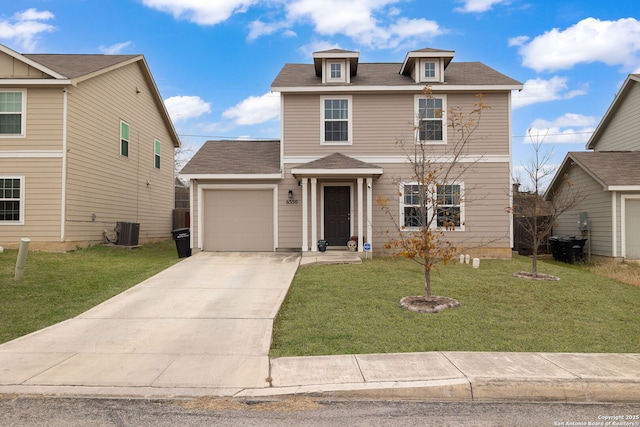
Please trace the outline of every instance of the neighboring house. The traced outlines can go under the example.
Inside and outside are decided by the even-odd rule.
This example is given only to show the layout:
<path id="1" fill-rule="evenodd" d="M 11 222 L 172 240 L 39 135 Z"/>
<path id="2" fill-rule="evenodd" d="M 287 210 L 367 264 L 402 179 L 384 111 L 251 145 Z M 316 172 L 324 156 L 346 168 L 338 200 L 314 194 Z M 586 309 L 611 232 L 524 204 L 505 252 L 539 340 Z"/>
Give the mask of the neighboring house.
<path id="1" fill-rule="evenodd" d="M 494 257 L 511 257 L 511 218 L 506 209 L 510 205 L 511 91 L 523 88 L 520 83 L 478 62 L 453 62 L 453 51 L 426 49 L 408 52 L 403 63 L 359 63 L 359 52 L 333 49 L 314 53 L 312 64 L 285 64 L 273 83 L 272 91 L 281 93 L 281 141 L 211 141 L 206 143 L 180 173 L 191 181 L 192 247 L 197 250 L 273 251 L 278 250 L 318 251 L 317 240 L 326 240 L 330 248 L 346 248 L 349 238 L 356 237 L 360 253 L 365 249 L 363 243 L 370 243 L 374 251 L 382 251 L 386 231 L 392 229 L 392 224 L 375 202 L 376 195 L 384 194 L 393 199 L 399 219 L 410 228 L 415 210 L 410 193 L 416 186 L 404 153 L 396 141 L 401 138 L 413 145 L 417 136 L 438 156 L 447 149 L 447 111 L 458 108 L 471 110 L 481 91 L 491 109 L 485 111 L 472 143 L 461 160 L 472 168 L 472 172 L 440 187 L 450 195 L 448 211 L 458 213 L 455 231 L 446 231 L 449 237 L 467 247 L 476 247 L 477 254 Z M 416 122 L 419 115 L 434 133 L 416 132 Z M 422 91 L 428 84 L 433 94 L 427 97 Z M 457 198 L 466 188 L 470 197 Z"/>
<path id="2" fill-rule="evenodd" d="M 640 74 L 629 75 L 586 146 L 587 152 L 569 152 L 564 160 L 545 194 L 545 198 L 562 197 L 566 191 L 581 191 L 587 196 L 579 207 L 563 214 L 557 221 L 554 231 L 555 235 L 583 235 L 588 238 L 592 255 L 617 259 L 640 259 Z M 588 224 L 580 224 L 580 218 L 588 219 Z M 572 186 L 564 185 L 568 179 Z"/>
<path id="3" fill-rule="evenodd" d="M 139 223 L 139 243 L 170 238 L 174 195 L 174 148 L 179 146 L 179 141 L 144 57 L 139 55 L 20 54 L 0 44 L 0 245 L 15 248 L 23 237 L 30 238 L 32 248 L 42 250 L 66 250 L 103 242 L 105 232 L 113 238 L 117 222 Z"/>

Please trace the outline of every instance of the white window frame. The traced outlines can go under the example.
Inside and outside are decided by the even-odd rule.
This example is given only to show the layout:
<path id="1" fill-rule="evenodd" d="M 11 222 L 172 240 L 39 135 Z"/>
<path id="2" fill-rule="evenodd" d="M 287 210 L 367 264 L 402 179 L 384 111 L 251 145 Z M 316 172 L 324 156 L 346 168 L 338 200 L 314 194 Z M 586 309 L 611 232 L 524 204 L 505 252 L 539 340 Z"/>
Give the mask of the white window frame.
<path id="1" fill-rule="evenodd" d="M 21 119 L 21 133 L 17 134 L 0 134 L 0 138 L 26 138 L 26 129 L 27 97 L 27 89 L 2 89 L 0 92 L 5 93 L 22 93 L 21 112 L 20 111 Z M 8 112 L 6 113 L 0 113 L 1 114 L 16 114 L 16 112 Z"/>
<path id="2" fill-rule="evenodd" d="M 153 150 L 154 150 L 153 163 L 154 169 L 159 170 L 161 169 L 161 154 L 162 146 L 161 141 L 157 140 L 159 139 L 154 139 Z M 158 150 L 155 149 L 158 148 Z"/>
<path id="3" fill-rule="evenodd" d="M 0 226 L 7 225 L 25 225 L 25 175 L 0 175 L 0 178 L 5 179 L 20 179 L 20 196 L 18 200 L 20 205 L 19 206 L 19 215 L 20 219 L 16 221 L 17 220 L 0 220 Z M 5 199 L 0 196 L 0 200 L 17 200 L 15 199 Z"/>
<path id="4" fill-rule="evenodd" d="M 416 143 L 431 144 L 436 145 L 443 144 L 447 144 L 447 135 L 448 131 L 447 116 L 447 98 L 446 94 L 440 94 L 431 96 L 420 95 L 416 95 L 414 99 L 414 111 L 416 131 L 415 138 Z M 419 105 L 421 99 L 429 99 L 429 98 L 442 100 L 442 115 L 441 119 L 442 123 L 442 140 L 420 140 L 420 134 L 421 120 L 419 112 L 420 110 Z"/>
<path id="5" fill-rule="evenodd" d="M 407 181 L 399 183 L 399 224 L 407 231 L 419 231 L 421 227 L 417 227 L 405 226 L 405 207 L 416 206 L 420 205 L 405 204 L 405 186 L 410 185 L 419 185 L 418 181 Z M 460 209 L 460 225 L 451 230 L 437 226 L 437 217 L 431 227 L 433 229 L 439 229 L 448 232 L 458 232 L 465 231 L 465 217 L 464 188 L 464 183 L 455 181 L 443 185 L 456 185 L 460 187 L 460 201 L 458 205 Z M 430 219 L 433 215 L 433 203 L 427 203 L 427 215 Z M 427 197 L 431 197 L 428 194 Z"/>
<path id="6" fill-rule="evenodd" d="M 122 120 L 120 122 L 120 130 L 119 128 L 120 137 L 118 147 L 119 153 L 122 158 L 129 158 L 130 146 L 131 130 L 131 126 L 126 122 Z M 123 124 L 126 125 L 129 131 L 129 136 L 125 139 L 123 136 L 122 130 L 123 128 Z M 127 153 L 123 154 L 122 144 L 123 140 L 127 142 Z"/>
<path id="7" fill-rule="evenodd" d="M 321 117 L 320 124 L 320 137 L 321 145 L 352 145 L 353 132 L 353 100 L 351 95 L 345 96 L 320 96 L 320 113 Z M 325 123 L 327 119 L 325 119 L 325 100 L 346 100 L 348 108 L 347 115 L 347 133 L 348 131 L 347 141 L 325 141 Z"/>
<path id="8" fill-rule="evenodd" d="M 425 59 L 420 61 L 420 69 L 419 74 L 421 82 L 437 82 L 441 81 L 441 77 L 440 62 L 439 60 L 431 59 Z M 434 76 L 427 76 L 426 74 L 427 68 L 427 64 L 433 64 L 434 70 Z"/>
<path id="9" fill-rule="evenodd" d="M 338 60 L 330 60 L 326 62 L 325 76 L 324 80 L 328 83 L 342 83 L 346 82 L 347 65 L 346 61 Z M 332 67 L 337 64 L 340 68 L 340 77 L 332 77 Z"/>

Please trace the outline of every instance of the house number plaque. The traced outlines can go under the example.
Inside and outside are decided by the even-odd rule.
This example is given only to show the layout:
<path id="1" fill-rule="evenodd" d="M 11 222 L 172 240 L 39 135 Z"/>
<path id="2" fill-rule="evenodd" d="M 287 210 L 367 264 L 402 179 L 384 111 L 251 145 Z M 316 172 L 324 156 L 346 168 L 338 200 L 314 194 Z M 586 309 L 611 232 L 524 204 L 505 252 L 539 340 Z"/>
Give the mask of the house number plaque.
<path id="1" fill-rule="evenodd" d="M 287 205 L 296 205 L 298 204 L 298 200 L 296 199 L 287 199 L 286 202 Z"/>

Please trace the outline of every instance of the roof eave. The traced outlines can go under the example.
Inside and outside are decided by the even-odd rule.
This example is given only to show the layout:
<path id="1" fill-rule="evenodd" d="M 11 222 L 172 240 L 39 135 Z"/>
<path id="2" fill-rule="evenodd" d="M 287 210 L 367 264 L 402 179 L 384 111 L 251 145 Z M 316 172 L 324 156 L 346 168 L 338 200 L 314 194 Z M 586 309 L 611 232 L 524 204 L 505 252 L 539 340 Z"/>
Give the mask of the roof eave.
<path id="1" fill-rule="evenodd" d="M 315 168 L 292 168 L 291 173 L 295 176 L 351 176 L 355 175 L 360 176 L 378 176 L 383 174 L 384 170 L 381 168 L 353 168 L 337 169 Z"/>
<path id="2" fill-rule="evenodd" d="M 0 45 L 0 51 L 40 71 L 58 80 L 68 80 L 68 77 L 61 74 L 15 51 L 1 44 Z"/>
<path id="3" fill-rule="evenodd" d="M 365 86 L 343 85 L 319 86 L 293 86 L 289 87 L 275 86 L 270 87 L 272 92 L 289 93 L 298 93 L 337 92 L 351 92 L 394 91 L 401 91 L 414 92 L 423 90 L 425 84 L 413 84 L 411 85 L 385 86 Z M 445 84 L 434 84 L 429 86 L 434 93 L 442 92 L 463 91 L 503 91 L 522 90 L 523 84 L 491 85 L 449 85 Z"/>
<path id="4" fill-rule="evenodd" d="M 192 174 L 186 173 L 181 173 L 177 175 L 179 178 L 193 180 L 226 180 L 230 179 L 241 180 L 252 180 L 257 179 L 264 180 L 283 179 L 283 173 L 259 174 L 206 174 L 196 173 Z"/>
<path id="5" fill-rule="evenodd" d="M 619 106 L 618 105 L 630 89 L 633 83 L 640 83 L 640 75 L 636 74 L 629 74 L 627 78 L 618 92 L 602 119 L 586 144 L 585 149 L 594 149 L 602 133 L 609 123 L 610 122 Z"/>

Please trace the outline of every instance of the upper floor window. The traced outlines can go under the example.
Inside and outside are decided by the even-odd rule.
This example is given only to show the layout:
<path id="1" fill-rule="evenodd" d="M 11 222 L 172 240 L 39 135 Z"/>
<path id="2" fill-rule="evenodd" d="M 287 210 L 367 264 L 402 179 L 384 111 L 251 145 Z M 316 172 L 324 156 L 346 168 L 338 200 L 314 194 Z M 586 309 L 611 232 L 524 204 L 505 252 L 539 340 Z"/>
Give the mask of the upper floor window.
<path id="1" fill-rule="evenodd" d="M 128 158 L 129 152 L 129 147 L 130 129 L 129 124 L 125 123 L 126 122 L 121 122 L 120 137 L 120 155 Z"/>
<path id="2" fill-rule="evenodd" d="M 340 63 L 331 63 L 330 66 L 330 78 L 333 79 L 342 79 L 342 64 Z"/>
<path id="3" fill-rule="evenodd" d="M 350 134 L 351 136 L 351 97 L 332 98 L 328 97 L 321 97 L 322 107 L 322 137 L 321 142 L 326 143 L 347 144 L 351 143 Z"/>
<path id="4" fill-rule="evenodd" d="M 161 151 L 161 142 L 157 140 L 154 140 L 154 166 L 156 169 L 160 169 Z"/>
<path id="5" fill-rule="evenodd" d="M 446 143 L 446 123 L 445 119 L 446 103 L 446 98 L 442 97 L 417 97 L 416 105 L 417 127 L 417 137 L 420 142 L 435 143 Z"/>
<path id="6" fill-rule="evenodd" d="M 24 224 L 24 177 L 8 176 L 0 176 L 0 224 Z"/>
<path id="7" fill-rule="evenodd" d="M 0 92 L 0 137 L 9 137 L 24 136 L 26 109 L 26 91 L 22 90 L 4 91 Z"/>
<path id="8" fill-rule="evenodd" d="M 428 79 L 431 79 L 436 77 L 436 63 L 434 62 L 425 62 L 424 67 L 424 77 Z"/>

